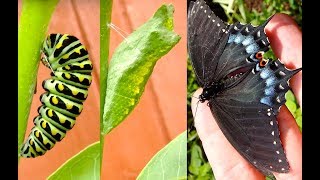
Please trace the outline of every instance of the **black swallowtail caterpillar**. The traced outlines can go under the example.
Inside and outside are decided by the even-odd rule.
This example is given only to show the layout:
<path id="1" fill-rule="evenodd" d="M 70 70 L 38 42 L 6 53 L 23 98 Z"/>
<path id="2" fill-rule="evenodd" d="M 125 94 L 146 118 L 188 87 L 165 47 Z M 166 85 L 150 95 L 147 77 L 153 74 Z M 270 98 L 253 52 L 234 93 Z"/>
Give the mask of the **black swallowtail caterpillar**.
<path id="1" fill-rule="evenodd" d="M 49 150 L 52 149 L 56 142 L 61 141 L 65 136 L 67 131 L 73 128 L 77 116 L 79 116 L 83 108 L 83 103 L 86 99 L 88 95 L 88 89 L 91 83 L 92 79 L 91 73 L 93 69 L 92 63 L 89 59 L 88 51 L 78 38 L 68 34 L 50 34 L 43 43 L 42 52 L 42 63 L 52 71 L 51 78 L 43 81 L 42 86 L 46 91 L 40 97 L 42 104 L 38 109 L 39 115 L 34 118 L 33 122 L 35 126 L 32 129 L 26 141 L 22 146 L 20 155 L 27 158 L 40 156 L 44 154 Z"/>

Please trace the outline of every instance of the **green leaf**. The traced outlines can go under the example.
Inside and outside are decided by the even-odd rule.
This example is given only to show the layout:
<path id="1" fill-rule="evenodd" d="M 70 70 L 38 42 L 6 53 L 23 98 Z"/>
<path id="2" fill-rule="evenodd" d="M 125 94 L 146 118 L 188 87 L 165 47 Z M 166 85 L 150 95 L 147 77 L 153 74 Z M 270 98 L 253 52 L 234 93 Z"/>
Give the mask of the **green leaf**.
<path id="1" fill-rule="evenodd" d="M 39 63 L 40 59 L 40 52 L 42 43 L 45 38 L 47 30 L 48 25 L 52 14 L 59 0 L 24 0 L 22 4 L 22 8 L 18 30 L 18 100 L 19 98 L 18 107 L 18 154 L 22 144 L 24 140 L 29 114 L 35 87 L 38 70 Z"/>
<path id="2" fill-rule="evenodd" d="M 296 112 L 297 107 L 296 103 L 293 101 L 288 100 L 288 102 L 287 100 L 285 104 L 291 113 L 291 114 L 295 115 L 295 110 Z"/>
<path id="3" fill-rule="evenodd" d="M 195 144 L 193 144 L 191 148 L 191 158 L 189 168 L 188 166 L 189 171 L 195 175 L 199 175 L 199 168 L 202 164 L 202 151 L 199 145 Z"/>
<path id="4" fill-rule="evenodd" d="M 205 178 L 207 174 L 212 170 L 210 164 L 208 163 L 206 163 L 202 165 L 199 169 L 199 176 L 204 176 Z"/>
<path id="5" fill-rule="evenodd" d="M 296 122 L 299 127 L 300 131 L 302 131 L 302 116 L 298 116 L 296 119 Z"/>
<path id="6" fill-rule="evenodd" d="M 285 95 L 286 100 L 289 101 L 294 101 L 295 103 L 295 97 L 292 91 L 290 89 Z"/>
<path id="7" fill-rule="evenodd" d="M 179 42 L 180 38 L 173 30 L 173 13 L 174 9 L 172 5 L 163 5 L 156 12 L 153 17 L 135 31 L 122 42 L 115 51 L 111 59 L 108 71 L 107 86 L 103 118 L 103 128 L 102 132 L 104 135 L 108 133 L 125 119 L 138 103 L 145 87 L 146 83 L 150 76 L 156 63 L 161 57 L 167 53 Z"/>
<path id="8" fill-rule="evenodd" d="M 99 141 L 90 145 L 80 152 L 67 161 L 52 174 L 48 177 L 48 180 L 60 180 L 58 179 L 65 180 L 71 179 L 84 180 L 100 180 L 100 143 Z"/>
<path id="9" fill-rule="evenodd" d="M 166 179 L 170 180 L 171 179 L 187 179 L 187 147 L 186 149 L 187 141 L 187 132 L 185 131 L 179 135 L 156 154 L 143 169 L 137 178 L 137 180 L 146 180 L 148 179 L 153 180 L 162 179 L 160 180 Z"/>

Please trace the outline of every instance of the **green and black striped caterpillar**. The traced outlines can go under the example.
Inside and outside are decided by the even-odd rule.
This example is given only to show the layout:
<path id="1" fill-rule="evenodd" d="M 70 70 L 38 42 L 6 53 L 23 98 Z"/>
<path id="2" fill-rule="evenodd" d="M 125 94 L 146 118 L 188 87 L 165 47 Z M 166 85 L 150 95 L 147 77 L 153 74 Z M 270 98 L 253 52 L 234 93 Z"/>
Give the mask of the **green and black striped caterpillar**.
<path id="1" fill-rule="evenodd" d="M 56 142 L 61 141 L 65 136 L 67 131 L 73 128 L 77 116 L 79 116 L 83 108 L 83 103 L 86 99 L 88 95 L 88 89 L 92 81 L 91 73 L 93 69 L 92 63 L 89 59 L 88 52 L 83 44 L 74 36 L 66 34 L 50 34 L 43 43 L 41 60 L 43 64 L 51 69 L 51 78 L 43 81 L 42 86 L 47 91 L 40 96 L 42 104 L 38 109 L 39 115 L 35 117 L 33 121 L 35 126 L 32 129 L 26 141 L 22 146 L 20 155 L 27 158 L 40 156 L 44 154 L 49 150 L 52 149 Z"/>

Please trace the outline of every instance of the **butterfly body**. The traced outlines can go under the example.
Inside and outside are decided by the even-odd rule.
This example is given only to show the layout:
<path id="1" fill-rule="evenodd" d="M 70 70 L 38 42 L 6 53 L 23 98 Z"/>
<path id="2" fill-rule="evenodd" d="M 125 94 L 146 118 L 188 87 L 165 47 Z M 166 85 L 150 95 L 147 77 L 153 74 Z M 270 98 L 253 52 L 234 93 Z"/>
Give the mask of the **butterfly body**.
<path id="1" fill-rule="evenodd" d="M 227 139 L 240 154 L 249 162 L 259 170 L 266 175 L 270 175 L 274 172 L 285 173 L 289 171 L 289 165 L 281 141 L 276 117 L 280 108 L 285 102 L 285 94 L 289 89 L 289 79 L 302 69 L 288 70 L 280 60 L 267 60 L 263 59 L 262 54 L 269 50 L 269 41 L 264 29 L 270 18 L 262 25 L 255 27 L 250 24 L 245 24 L 237 23 L 228 25 L 215 15 L 210 8 L 203 0 L 198 0 L 195 2 L 191 1 L 188 10 L 188 51 L 198 84 L 204 89 L 199 98 L 200 103 L 207 102 L 214 118 Z"/>

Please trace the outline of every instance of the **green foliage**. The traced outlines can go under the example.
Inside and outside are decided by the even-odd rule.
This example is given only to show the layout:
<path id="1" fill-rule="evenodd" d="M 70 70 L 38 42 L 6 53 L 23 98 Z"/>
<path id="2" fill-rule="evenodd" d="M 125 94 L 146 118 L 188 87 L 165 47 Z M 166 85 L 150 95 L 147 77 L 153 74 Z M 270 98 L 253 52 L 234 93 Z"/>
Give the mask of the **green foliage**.
<path id="1" fill-rule="evenodd" d="M 144 90 L 146 83 L 149 78 L 156 63 L 162 56 L 166 54 L 179 42 L 180 38 L 173 30 L 173 15 L 174 7 L 171 5 L 162 5 L 157 11 L 152 18 L 136 30 L 121 43 L 115 51 L 113 55 L 109 66 L 107 82 L 108 82 L 105 101 L 102 128 L 102 134 L 107 134 L 108 133 L 125 119 L 138 103 L 141 96 Z"/>
<path id="2" fill-rule="evenodd" d="M 141 180 L 145 180 L 149 179 L 153 180 L 174 179 L 182 180 L 183 179 L 187 179 L 187 173 L 186 175 L 187 166 L 187 162 L 186 158 L 187 154 L 187 150 L 185 146 L 187 142 L 187 132 L 185 131 L 179 135 L 162 149 L 154 156 L 144 168 L 136 179 Z"/>
<path id="3" fill-rule="evenodd" d="M 56 6 L 59 1 L 57 0 L 48 1 L 38 0 L 24 0 L 22 5 L 22 9 L 18 29 L 18 97 L 19 101 L 18 106 L 18 154 L 22 144 L 24 140 L 28 119 L 34 91 L 40 58 L 40 51 L 42 43 L 45 38 L 47 30 L 48 25 L 52 14 Z"/>
<path id="4" fill-rule="evenodd" d="M 302 20 L 302 0 L 213 0 L 216 4 L 221 6 L 225 11 L 228 18 L 228 23 L 233 23 L 239 21 L 245 23 L 252 23 L 253 25 L 257 25 L 261 24 L 272 15 L 277 12 L 285 13 L 293 17 L 301 28 Z M 188 133 L 188 179 L 214 179 L 214 177 L 206 156 L 202 148 L 201 142 L 193 125 L 193 118 L 190 106 L 190 102 L 192 95 L 198 87 L 189 59 L 188 61 L 187 72 L 187 79 L 188 83 L 187 87 L 188 95 L 187 103 Z M 293 94 L 290 90 L 286 95 L 287 100 L 286 105 L 295 118 L 302 132 L 302 114 Z M 265 58 L 277 59 L 271 50 L 264 54 Z M 266 179 L 274 179 L 271 177 L 266 177 Z"/>
<path id="5" fill-rule="evenodd" d="M 69 179 L 86 180 L 90 179 L 91 180 L 100 180 L 100 143 L 99 141 L 90 145 L 67 161 L 53 173 L 46 179 L 51 180 L 60 180 L 58 179 L 64 180 Z"/>

